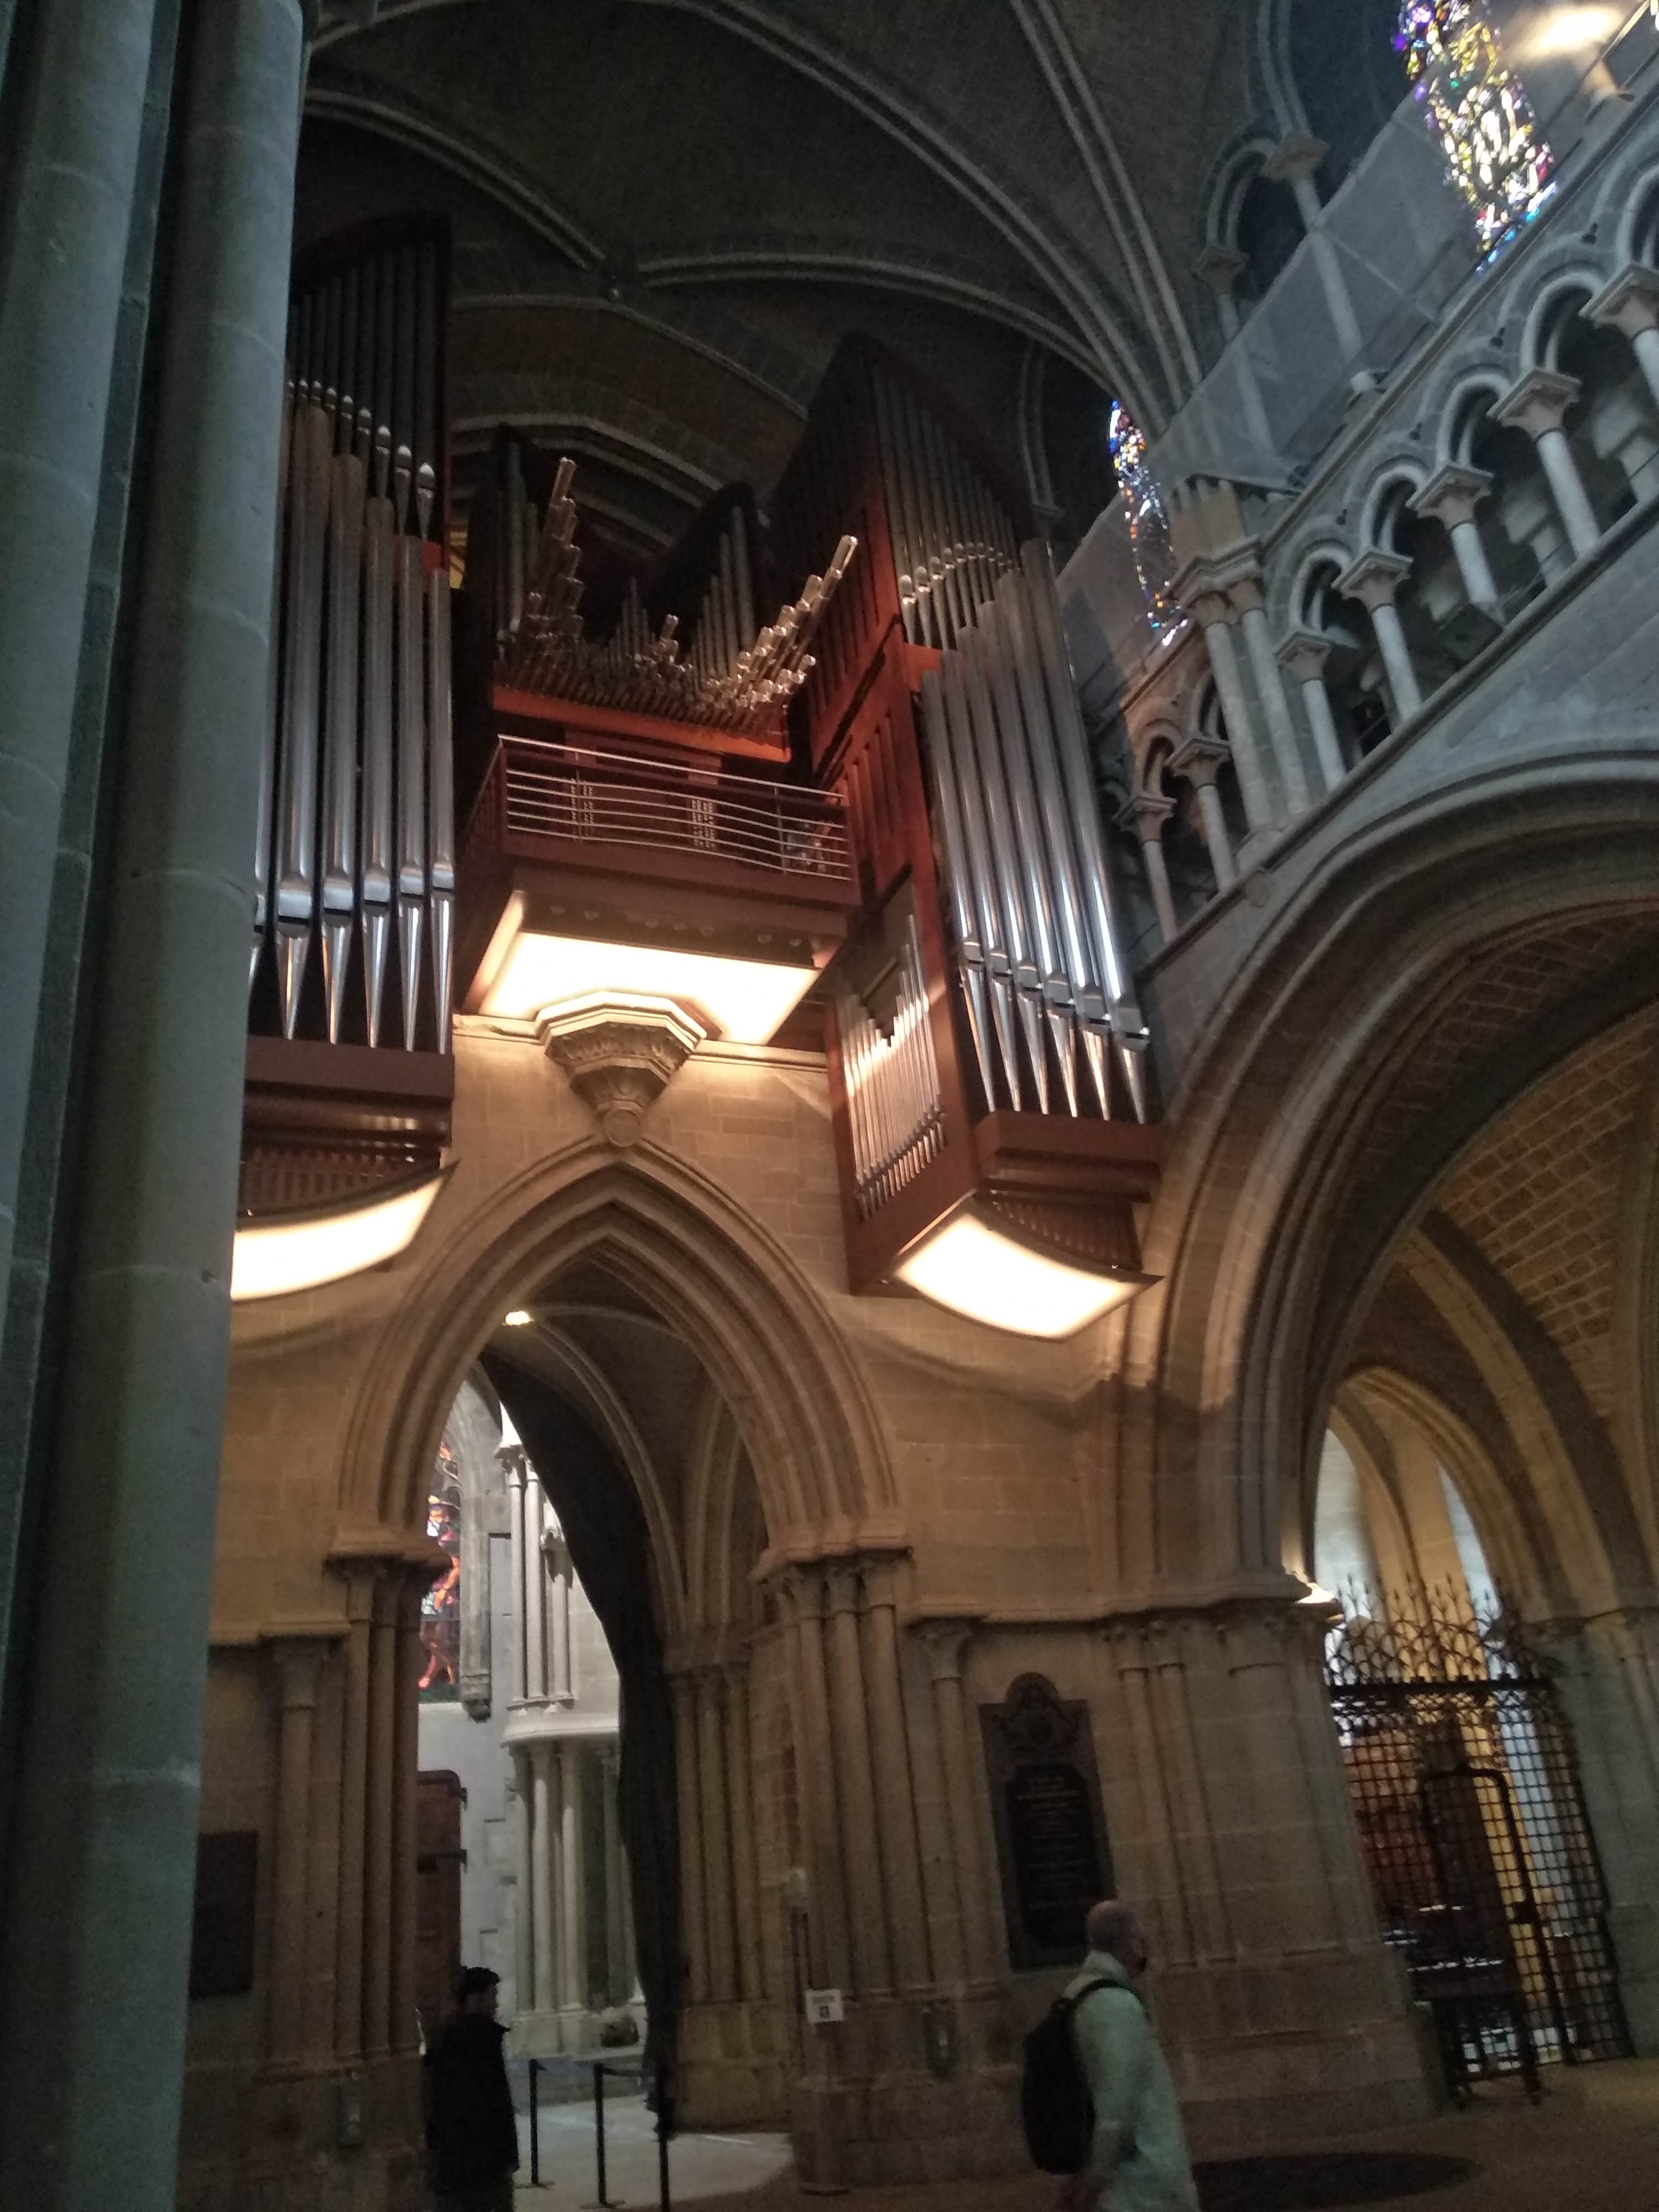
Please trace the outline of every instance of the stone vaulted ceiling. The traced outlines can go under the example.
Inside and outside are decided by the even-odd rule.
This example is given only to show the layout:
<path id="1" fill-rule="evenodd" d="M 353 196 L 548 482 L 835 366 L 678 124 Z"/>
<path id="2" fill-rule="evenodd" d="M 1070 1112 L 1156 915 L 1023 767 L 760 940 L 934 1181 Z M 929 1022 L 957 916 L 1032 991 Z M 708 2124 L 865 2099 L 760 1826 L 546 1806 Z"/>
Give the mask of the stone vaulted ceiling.
<path id="1" fill-rule="evenodd" d="M 1121 396 L 1156 428 L 1198 381 L 1204 307 L 1193 272 L 1203 198 L 1218 156 L 1245 133 L 1296 119 L 1274 69 L 1271 21 L 1285 0 L 336 0 L 325 11 L 310 69 L 300 212 L 301 241 L 363 216 L 416 205 L 448 210 L 455 245 L 451 399 L 464 500 L 467 460 L 504 417 L 578 453 L 590 494 L 623 536 L 659 544 L 722 481 L 747 476 L 764 492 L 793 443 L 810 393 L 840 337 L 855 325 L 874 331 L 952 387 L 1042 498 L 1092 511 L 1093 484 L 1048 483 L 1057 419 Z"/>

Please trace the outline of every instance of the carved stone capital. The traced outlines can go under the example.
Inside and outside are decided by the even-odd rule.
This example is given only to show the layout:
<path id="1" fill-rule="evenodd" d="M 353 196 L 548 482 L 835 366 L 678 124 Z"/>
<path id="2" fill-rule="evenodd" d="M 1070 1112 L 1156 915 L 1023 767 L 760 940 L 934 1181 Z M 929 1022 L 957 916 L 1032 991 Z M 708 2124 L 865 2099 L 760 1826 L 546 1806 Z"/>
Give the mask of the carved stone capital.
<path id="1" fill-rule="evenodd" d="M 1170 770 L 1200 790 L 1214 783 L 1222 766 L 1231 759 L 1231 746 L 1215 738 L 1196 734 L 1188 739 L 1171 755 L 1169 764 Z"/>
<path id="2" fill-rule="evenodd" d="M 1265 161 L 1261 173 L 1270 181 L 1280 181 L 1294 185 L 1315 175 L 1330 150 L 1327 143 L 1309 132 L 1293 131 L 1287 134 L 1271 152 Z"/>
<path id="3" fill-rule="evenodd" d="M 703 1024 L 677 1001 L 645 995 L 595 994 L 546 1008 L 538 1018 L 537 1035 L 548 1058 L 562 1068 L 577 1093 L 593 1113 L 608 1143 L 621 1149 L 634 1144 L 653 1103 L 707 1033 Z"/>
<path id="4" fill-rule="evenodd" d="M 1358 599 L 1373 614 L 1381 607 L 1393 605 L 1400 583 L 1410 574 L 1412 563 L 1406 556 L 1375 548 L 1364 551 L 1337 580 L 1337 591 Z"/>
<path id="5" fill-rule="evenodd" d="M 1632 339 L 1644 331 L 1659 326 L 1659 272 L 1640 263 L 1630 263 L 1581 311 L 1589 322 L 1613 328 Z"/>
<path id="6" fill-rule="evenodd" d="M 1449 530 L 1465 521 L 1473 521 L 1476 507 L 1491 490 L 1493 479 L 1489 472 L 1449 462 L 1437 470 L 1407 502 L 1418 514 L 1438 520 Z"/>
<path id="7" fill-rule="evenodd" d="M 1334 641 L 1322 633 L 1298 629 L 1287 635 L 1276 647 L 1276 657 L 1291 678 L 1300 684 L 1320 679 Z"/>
<path id="8" fill-rule="evenodd" d="M 976 1618 L 967 1616 L 922 1619 L 913 1624 L 914 1632 L 928 1655 L 932 1678 L 935 1683 L 961 1679 L 966 1647 L 981 1624 Z"/>
<path id="9" fill-rule="evenodd" d="M 1528 372 L 1497 401 L 1492 410 L 1493 419 L 1504 425 L 1520 428 L 1536 441 L 1549 431 L 1561 429 L 1565 412 L 1577 398 L 1582 387 L 1578 380 L 1550 369 L 1536 368 Z"/>
<path id="10" fill-rule="evenodd" d="M 1206 287 L 1219 297 L 1231 295 L 1238 278 L 1248 266 L 1248 258 L 1237 250 L 1218 243 L 1208 246 L 1195 264 L 1195 272 Z"/>

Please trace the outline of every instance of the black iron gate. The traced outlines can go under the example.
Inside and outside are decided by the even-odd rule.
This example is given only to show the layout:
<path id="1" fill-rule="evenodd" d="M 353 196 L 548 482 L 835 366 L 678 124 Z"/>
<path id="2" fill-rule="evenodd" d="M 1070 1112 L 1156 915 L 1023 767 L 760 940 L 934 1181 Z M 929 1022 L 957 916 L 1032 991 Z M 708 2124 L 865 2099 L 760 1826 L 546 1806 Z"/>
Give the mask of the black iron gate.
<path id="1" fill-rule="evenodd" d="M 1605 1897 L 1567 1725 L 1544 1664 L 1508 1615 L 1474 1616 L 1433 1601 L 1380 1621 L 1353 1613 L 1330 1633 L 1325 1667 L 1365 1858 L 1386 1940 L 1402 1954 L 1414 1995 L 1431 2008 L 1449 2084 L 1457 2094 L 1481 2075 L 1519 2071 L 1535 2090 L 1538 2066 L 1627 2055 L 1630 2048 L 1605 1919 Z"/>

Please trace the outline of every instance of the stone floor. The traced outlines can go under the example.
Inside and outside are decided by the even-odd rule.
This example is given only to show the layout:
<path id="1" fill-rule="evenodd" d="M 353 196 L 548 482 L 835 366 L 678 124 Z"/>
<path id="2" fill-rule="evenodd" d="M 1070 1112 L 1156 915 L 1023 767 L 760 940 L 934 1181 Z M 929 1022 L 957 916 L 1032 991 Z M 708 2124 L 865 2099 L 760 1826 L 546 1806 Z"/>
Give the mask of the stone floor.
<path id="1" fill-rule="evenodd" d="M 1535 2109 L 1510 2084 L 1485 2087 L 1469 2111 L 1448 2112 L 1425 2124 L 1333 2142 L 1328 2176 L 1342 2175 L 1348 2185 L 1338 2194 L 1308 2185 L 1311 2171 L 1302 2156 L 1274 2182 L 1261 2170 L 1218 2170 L 1206 2179 L 1210 2212 L 1310 2212 L 1326 2205 L 1420 2206 L 1424 2212 L 1659 2212 L 1659 2059 L 1547 2073 L 1548 2095 Z M 671 2148 L 671 2179 L 675 2203 L 697 2201 L 701 2212 L 776 2212 L 804 2203 L 781 2136 L 683 2136 Z M 1051 2212 L 1054 2185 L 1035 2176 L 986 2184 L 897 2187 L 856 2192 L 851 2212 Z M 554 2188 L 520 2187 L 520 2212 L 542 2204 L 570 2209 L 595 2203 L 592 2106 L 564 2106 L 544 2120 L 544 2170 Z M 607 2106 L 611 2200 L 640 2212 L 656 2203 L 656 2148 L 641 2102 L 632 2099 Z M 1475 2169 L 1409 2196 L 1367 2191 L 1364 2162 L 1386 2153 L 1468 2163 Z M 528 2185 L 527 2131 L 520 2183 Z"/>

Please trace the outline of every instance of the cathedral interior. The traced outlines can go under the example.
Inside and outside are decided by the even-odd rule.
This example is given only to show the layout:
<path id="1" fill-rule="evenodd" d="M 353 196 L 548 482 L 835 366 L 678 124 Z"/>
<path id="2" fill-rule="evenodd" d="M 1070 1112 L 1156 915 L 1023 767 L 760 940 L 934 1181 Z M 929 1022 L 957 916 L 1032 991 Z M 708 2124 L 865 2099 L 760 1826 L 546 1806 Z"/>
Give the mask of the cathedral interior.
<path id="1" fill-rule="evenodd" d="M 1093 1900 L 1133 1899 L 1152 1942 L 1149 2002 L 1200 2158 L 1410 2124 L 1481 2088 L 1659 2057 L 1659 0 L 0 0 L 0 2206 L 40 2212 L 416 2212 L 423 2197 L 419 2054 L 464 1964 L 495 1971 L 515 2056 L 555 2065 L 617 2040 L 685 2127 L 785 2130 L 809 2191 L 1019 2174 L 1019 2043 L 1076 1966 Z"/>

